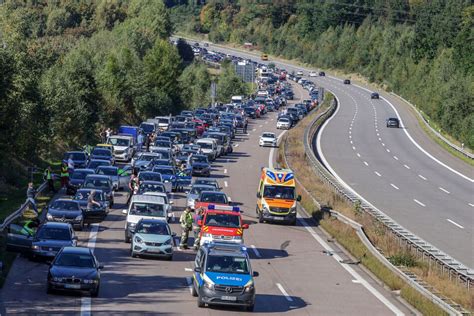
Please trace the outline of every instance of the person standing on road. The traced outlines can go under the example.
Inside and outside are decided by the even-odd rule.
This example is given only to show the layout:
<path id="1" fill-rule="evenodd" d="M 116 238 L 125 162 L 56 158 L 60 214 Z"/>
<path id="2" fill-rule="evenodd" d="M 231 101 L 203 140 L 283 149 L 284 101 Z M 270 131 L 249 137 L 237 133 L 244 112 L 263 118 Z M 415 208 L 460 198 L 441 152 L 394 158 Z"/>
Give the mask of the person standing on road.
<path id="1" fill-rule="evenodd" d="M 105 142 L 108 142 L 109 138 L 112 136 L 112 132 L 113 132 L 111 128 L 109 126 L 105 131 Z"/>
<path id="2" fill-rule="evenodd" d="M 69 183 L 69 174 L 68 165 L 64 162 L 61 167 L 61 171 L 60 175 L 61 179 L 61 188 L 63 188 L 66 190 Z"/>
<path id="3" fill-rule="evenodd" d="M 37 193 L 36 189 L 34 189 L 32 181 L 28 183 L 27 194 L 27 200 L 30 204 L 32 207 L 34 211 L 36 216 L 38 216 L 38 212 L 35 199 L 35 196 Z"/>
<path id="4" fill-rule="evenodd" d="M 184 249 L 188 249 L 188 242 L 189 232 L 192 230 L 193 226 L 193 217 L 191 213 L 191 209 L 187 206 L 181 215 L 180 220 L 182 231 L 182 233 L 179 248 L 179 249 L 183 250 Z"/>
<path id="5" fill-rule="evenodd" d="M 74 156 L 70 155 L 68 161 L 67 160 L 67 165 L 69 173 L 70 174 L 72 174 L 74 171 L 74 166 L 75 168 L 74 164 L 73 157 Z"/>
<path id="6" fill-rule="evenodd" d="M 142 151 L 142 147 L 144 142 L 144 137 L 142 133 L 143 132 L 139 132 L 138 136 L 137 137 L 137 151 L 140 152 Z"/>
<path id="7" fill-rule="evenodd" d="M 244 120 L 243 129 L 243 133 L 245 134 L 247 133 L 247 129 L 248 121 L 247 119 Z"/>
<path id="8" fill-rule="evenodd" d="M 200 241 L 201 225 L 199 225 L 199 223 L 202 219 L 203 218 L 204 210 L 202 207 L 199 208 L 195 210 L 196 215 L 195 216 L 193 225 L 194 237 L 194 250 L 198 250 L 200 245 Z"/>
<path id="9" fill-rule="evenodd" d="M 129 184 L 129 188 L 130 192 L 127 202 L 127 204 L 129 204 L 132 196 L 135 194 L 138 189 L 139 185 L 139 181 L 137 169 L 134 169 L 132 174 L 130 178 Z"/>
<path id="10" fill-rule="evenodd" d="M 47 182 L 49 191 L 55 193 L 57 192 L 54 186 L 54 182 L 52 173 L 51 166 L 49 166 L 45 169 L 44 174 L 44 180 L 48 181 Z"/>

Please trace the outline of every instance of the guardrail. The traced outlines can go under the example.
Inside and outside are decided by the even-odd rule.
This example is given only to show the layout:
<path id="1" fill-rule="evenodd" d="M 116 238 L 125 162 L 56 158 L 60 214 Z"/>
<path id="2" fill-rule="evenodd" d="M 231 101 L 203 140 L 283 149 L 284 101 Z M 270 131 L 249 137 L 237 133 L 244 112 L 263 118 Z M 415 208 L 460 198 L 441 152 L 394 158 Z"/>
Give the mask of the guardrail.
<path id="1" fill-rule="evenodd" d="M 406 103 L 409 104 L 416 113 L 421 119 L 425 126 L 429 128 L 432 133 L 441 140 L 453 149 L 459 152 L 465 156 L 471 159 L 474 159 L 474 154 L 471 153 L 467 151 L 463 148 L 459 146 L 458 146 L 450 141 L 440 133 L 433 128 L 422 114 L 418 108 L 407 100 L 401 96 L 398 95 L 392 92 L 390 92 L 390 94 L 401 99 L 402 100 Z"/>
<path id="2" fill-rule="evenodd" d="M 28 200 L 27 199 L 17 210 L 4 219 L 4 220 L 0 225 L 0 232 L 4 230 L 10 223 L 21 215 L 23 214 L 29 204 Z M 37 194 L 35 196 L 35 200 L 47 187 L 47 182 L 43 182 L 38 188 L 37 190 Z"/>
<path id="3" fill-rule="evenodd" d="M 333 115 L 337 107 L 337 101 L 335 98 L 332 104 L 327 110 L 315 117 L 308 127 L 305 130 L 303 142 L 305 150 L 305 155 L 313 170 L 320 175 L 321 179 L 347 200 L 355 205 L 359 205 L 361 210 L 366 212 L 382 223 L 397 238 L 416 251 L 416 254 L 421 255 L 423 261 L 428 260 L 437 264 L 441 267 L 442 271 L 448 273 L 450 277 L 455 276 L 467 286 L 468 290 L 473 283 L 472 277 L 474 272 L 449 256 L 402 227 L 388 216 L 356 195 L 341 184 L 337 180 L 325 167 L 320 161 L 315 154 L 314 145 L 314 140 L 323 122 Z M 431 287 L 417 278 L 416 276 L 408 271 L 403 271 L 399 268 L 393 265 L 375 248 L 366 235 L 361 225 L 339 213 L 332 210 L 328 212 L 333 216 L 351 226 L 356 230 L 359 237 L 369 250 L 375 256 L 386 266 L 392 271 L 401 277 L 426 297 L 450 314 L 459 315 L 466 314 L 462 307 L 448 299 L 435 294 L 430 291 Z M 312 199 L 315 204 L 321 209 L 319 202 L 300 184 L 300 186 Z M 285 162 L 288 165 L 285 152 L 284 156 Z"/>

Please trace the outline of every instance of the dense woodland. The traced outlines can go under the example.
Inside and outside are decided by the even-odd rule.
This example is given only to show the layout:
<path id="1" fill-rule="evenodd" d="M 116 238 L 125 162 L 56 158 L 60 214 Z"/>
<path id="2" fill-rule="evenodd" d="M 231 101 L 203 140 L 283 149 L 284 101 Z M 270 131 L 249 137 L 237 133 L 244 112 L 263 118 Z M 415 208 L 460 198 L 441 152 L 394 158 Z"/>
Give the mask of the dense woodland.
<path id="1" fill-rule="evenodd" d="M 172 18 L 179 26 L 181 31 L 207 34 L 209 39 L 215 42 L 254 43 L 265 52 L 290 58 L 295 58 L 319 67 L 338 69 L 363 75 L 371 81 L 383 84 L 387 89 L 405 97 L 421 108 L 441 129 L 474 149 L 474 7 L 469 0 L 384 0 L 252 1 L 248 0 L 232 1 L 209 1 L 203 4 L 199 1 L 167 1 L 167 5 L 172 7 Z"/>
<path id="2" fill-rule="evenodd" d="M 94 1 L 78 0 L 34 1 L 13 0 L 0 2 L 0 193 L 11 185 L 16 186 L 26 172 L 26 167 L 35 165 L 46 159 L 58 160 L 62 151 L 80 148 L 84 145 L 97 143 L 100 131 L 107 127 L 117 128 L 120 123 L 137 124 L 150 116 L 174 114 L 185 108 L 207 105 L 210 101 L 210 80 L 218 80 L 222 96 L 229 94 L 233 87 L 226 83 L 234 81 L 236 76 L 232 69 L 225 71 L 217 78 L 212 77 L 205 66 L 193 61 L 194 55 L 189 45 L 179 41 L 176 46 L 168 41 L 173 29 L 168 9 L 161 0 L 110 0 Z"/>

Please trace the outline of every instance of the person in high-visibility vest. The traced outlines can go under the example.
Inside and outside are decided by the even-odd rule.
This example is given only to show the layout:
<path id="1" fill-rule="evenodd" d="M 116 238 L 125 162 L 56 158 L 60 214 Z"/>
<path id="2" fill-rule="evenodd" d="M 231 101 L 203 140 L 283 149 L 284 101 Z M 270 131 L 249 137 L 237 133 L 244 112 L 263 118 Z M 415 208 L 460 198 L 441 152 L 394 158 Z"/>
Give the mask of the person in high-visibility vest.
<path id="1" fill-rule="evenodd" d="M 63 163 L 61 167 L 61 171 L 60 175 L 61 179 L 61 188 L 67 189 L 67 187 L 69 183 L 69 171 L 67 163 Z"/>
<path id="2" fill-rule="evenodd" d="M 44 180 L 46 180 L 48 185 L 49 191 L 56 193 L 57 192 L 54 186 L 54 182 L 52 173 L 51 166 L 49 166 L 45 169 L 44 174 Z"/>
<path id="3" fill-rule="evenodd" d="M 191 211 L 191 210 L 188 206 L 183 212 L 180 218 L 180 222 L 182 230 L 182 233 L 179 248 L 182 249 L 188 249 L 188 241 L 189 233 L 192 229 L 193 223 L 193 217 Z"/>

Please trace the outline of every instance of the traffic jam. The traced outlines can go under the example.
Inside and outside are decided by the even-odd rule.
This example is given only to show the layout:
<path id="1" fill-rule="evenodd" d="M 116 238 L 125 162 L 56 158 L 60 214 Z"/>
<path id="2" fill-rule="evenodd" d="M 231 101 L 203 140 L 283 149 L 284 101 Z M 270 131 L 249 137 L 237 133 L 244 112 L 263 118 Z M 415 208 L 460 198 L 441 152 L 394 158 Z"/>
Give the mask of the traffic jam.
<path id="1" fill-rule="evenodd" d="M 289 130 L 318 105 L 318 88 L 311 82 L 303 78 L 303 73 L 289 74 L 284 70 L 241 58 L 210 51 L 196 44 L 192 49 L 203 58 L 218 62 L 228 59 L 235 62 L 255 63 L 258 89 L 250 96 L 233 96 L 229 103 L 183 111 L 178 115 L 158 116 L 148 119 L 137 126 L 120 125 L 115 132 L 109 130 L 101 143 L 79 150 L 64 152 L 61 174 L 61 189 L 36 220 L 16 221 L 8 227 L 7 247 L 9 251 L 21 253 L 31 261 L 45 261 L 49 263 L 44 288 L 48 295 L 56 295 L 62 291 L 85 294 L 94 297 L 100 296 L 101 272 L 104 268 L 86 241 L 79 238 L 81 231 L 98 231 L 112 211 L 118 209 L 123 221 L 123 242 L 129 245 L 129 255 L 136 260 L 150 260 L 171 261 L 179 251 L 194 254 L 190 288 L 192 296 L 196 297 L 198 307 L 213 305 L 235 305 L 250 311 L 254 311 L 256 290 L 255 279 L 260 273 L 252 270 L 250 257 L 245 244 L 246 231 L 252 229 L 243 217 L 242 206 L 234 202 L 222 189 L 222 183 L 213 175 L 214 165 L 226 157 L 231 157 L 236 145 L 234 141 L 238 135 L 248 135 L 247 126 L 253 120 L 265 119 L 270 112 L 275 112 L 276 129 Z M 262 223 L 296 225 L 296 203 L 302 198 L 296 194 L 296 184 L 293 171 L 266 166 L 254 172 L 258 177 L 258 189 L 256 193 L 256 206 L 245 205 L 246 209 L 256 209 L 255 214 L 247 214 Z M 272 132 L 262 132 L 257 146 L 278 148 L 278 136 Z M 308 93 L 311 98 L 290 106 L 288 101 L 294 98 L 293 87 L 298 82 Z M 176 194 L 185 197 L 185 201 L 177 205 Z M 117 203 L 117 196 L 125 197 L 126 203 Z"/>

